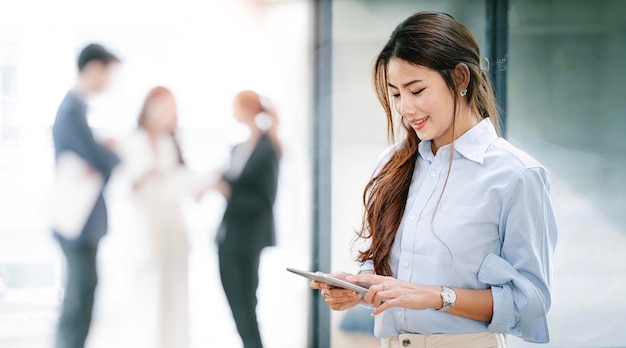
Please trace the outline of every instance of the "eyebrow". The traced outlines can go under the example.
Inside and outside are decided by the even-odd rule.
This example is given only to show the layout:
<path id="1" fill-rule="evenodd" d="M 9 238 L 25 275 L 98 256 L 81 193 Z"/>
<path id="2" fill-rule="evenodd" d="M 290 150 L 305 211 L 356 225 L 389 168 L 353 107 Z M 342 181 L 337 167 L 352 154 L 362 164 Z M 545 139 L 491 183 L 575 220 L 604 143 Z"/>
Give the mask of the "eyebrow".
<path id="1" fill-rule="evenodd" d="M 422 82 L 422 80 L 417 79 L 408 82 L 403 85 L 404 89 L 405 88 L 409 86 L 418 82 Z M 397 87 L 390 83 L 388 83 L 388 86 L 397 89 Z"/>

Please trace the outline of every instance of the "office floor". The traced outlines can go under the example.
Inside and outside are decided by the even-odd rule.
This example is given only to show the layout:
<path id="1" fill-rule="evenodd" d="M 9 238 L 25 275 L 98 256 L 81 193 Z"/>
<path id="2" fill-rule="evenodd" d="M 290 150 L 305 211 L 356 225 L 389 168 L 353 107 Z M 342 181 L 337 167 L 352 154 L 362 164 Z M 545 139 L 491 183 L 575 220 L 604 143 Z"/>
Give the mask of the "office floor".
<path id="1" fill-rule="evenodd" d="M 265 345 L 271 348 L 297 348 L 306 346 L 307 317 L 306 313 L 308 289 L 300 279 L 282 271 L 282 260 L 289 259 L 277 251 L 269 251 L 263 256 L 258 311 L 261 330 Z M 190 307 L 191 325 L 190 329 L 191 347 L 240 347 L 241 344 L 217 277 L 215 257 L 205 251 L 190 255 L 190 286 Z M 58 313 L 59 299 L 58 292 L 50 289 L 20 289 L 7 291 L 0 300 L 0 347 L 21 348 L 39 348 L 52 347 L 53 335 Z M 128 347 L 130 329 L 142 328 L 140 322 L 130 328 L 125 321 L 125 310 L 120 301 L 120 289 L 109 282 L 116 267 L 108 262 L 101 272 L 102 279 L 94 320 L 87 347 L 92 348 Z M 368 335 L 342 332 L 335 329 L 332 338 L 332 346 L 343 348 L 378 348 L 378 340 Z M 280 289 L 290 296 L 277 295 L 275 283 L 287 284 Z M 105 261 L 107 254 L 103 249 Z"/>

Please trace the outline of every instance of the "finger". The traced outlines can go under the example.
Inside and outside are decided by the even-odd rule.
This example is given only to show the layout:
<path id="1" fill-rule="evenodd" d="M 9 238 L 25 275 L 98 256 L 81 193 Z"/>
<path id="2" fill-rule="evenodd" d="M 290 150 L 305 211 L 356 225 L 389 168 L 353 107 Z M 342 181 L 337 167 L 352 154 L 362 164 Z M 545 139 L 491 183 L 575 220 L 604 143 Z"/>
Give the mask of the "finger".
<path id="1" fill-rule="evenodd" d="M 328 285 L 328 284 L 321 282 L 315 282 L 319 285 L 317 285 L 319 289 L 326 289 L 331 288 Z"/>
<path id="2" fill-rule="evenodd" d="M 350 290 L 332 287 L 330 286 L 325 286 L 325 287 L 321 289 L 320 294 L 321 295 L 325 297 L 334 298 L 348 298 L 352 299 L 356 298 L 360 298 L 360 295 L 356 292 Z"/>
<path id="3" fill-rule="evenodd" d="M 334 310 L 342 310 L 354 307 L 354 306 L 360 302 L 360 298 L 336 298 L 328 297 L 324 299 L 326 300 L 325 301 L 330 308 Z"/>
<path id="4" fill-rule="evenodd" d="M 386 310 L 393 307 L 399 307 L 399 299 L 389 299 L 391 300 L 387 300 L 380 305 L 375 308 L 371 315 L 374 316 L 384 312 Z"/>
<path id="5" fill-rule="evenodd" d="M 365 273 L 361 274 L 348 276 L 345 279 L 351 282 L 368 282 L 373 284 L 377 284 L 381 283 L 387 279 L 387 277 L 382 276 L 373 274 L 371 273 Z"/>
<path id="6" fill-rule="evenodd" d="M 360 303 L 360 298 L 358 298 L 350 302 L 347 302 L 340 306 L 336 306 L 337 310 L 344 310 L 349 309 L 354 307 Z"/>
<path id="7" fill-rule="evenodd" d="M 354 291 L 345 289 L 337 288 L 330 288 L 326 291 L 330 297 L 353 297 L 358 293 Z"/>
<path id="8" fill-rule="evenodd" d="M 380 291 L 376 293 L 372 301 L 372 303 L 375 307 L 379 307 L 384 300 L 391 298 L 393 298 L 394 297 L 389 295 L 391 295 L 389 290 L 385 290 L 387 291 Z"/>
<path id="9" fill-rule="evenodd" d="M 310 283 L 310 287 L 313 289 L 324 289 L 326 284 L 313 280 Z"/>
<path id="10" fill-rule="evenodd" d="M 343 280 L 346 280 L 346 277 L 351 276 L 351 274 L 344 272 L 337 272 L 330 275 L 331 277 Z"/>
<path id="11" fill-rule="evenodd" d="M 331 304 L 338 304 L 349 303 L 358 300 L 358 298 L 352 297 L 325 297 L 325 299 L 326 303 Z"/>
<path id="12" fill-rule="evenodd" d="M 344 296 L 332 296 L 328 295 L 324 296 L 325 298 L 330 299 L 331 302 L 336 303 L 345 302 L 349 302 L 357 300 L 360 300 L 361 298 L 359 294 L 352 294 L 354 295 Z"/>
<path id="13" fill-rule="evenodd" d="M 383 291 L 384 287 L 381 283 L 376 285 L 372 285 L 369 289 L 365 297 L 365 301 L 370 304 L 375 305 L 374 303 L 376 296 L 378 292 Z"/>
<path id="14" fill-rule="evenodd" d="M 334 298 L 351 298 L 360 297 L 360 294 L 356 292 L 349 290 L 334 288 L 330 287 L 322 291 L 326 292 L 325 293 L 327 297 Z"/>

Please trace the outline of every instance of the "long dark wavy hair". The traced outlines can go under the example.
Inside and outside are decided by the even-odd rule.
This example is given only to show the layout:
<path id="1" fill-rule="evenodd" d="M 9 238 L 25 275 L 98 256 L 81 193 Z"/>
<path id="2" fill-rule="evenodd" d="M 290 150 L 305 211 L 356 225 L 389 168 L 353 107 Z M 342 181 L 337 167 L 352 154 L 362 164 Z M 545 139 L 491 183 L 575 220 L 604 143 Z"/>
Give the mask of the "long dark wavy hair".
<path id="1" fill-rule="evenodd" d="M 499 123 L 497 106 L 490 81 L 481 69 L 480 53 L 477 41 L 469 30 L 449 15 L 437 12 L 420 12 L 408 18 L 398 25 L 377 58 L 374 66 L 373 77 L 374 87 L 387 118 L 387 131 L 390 142 L 396 142 L 396 136 L 387 78 L 387 67 L 390 60 L 395 58 L 434 70 L 441 75 L 454 97 L 454 116 L 452 127 L 455 123 L 460 89 L 453 78 L 453 71 L 458 64 L 463 63 L 469 68 L 470 78 L 466 96 L 471 111 L 482 119 L 489 118 L 499 132 Z M 405 209 L 409 188 L 417 161 L 419 138 L 405 119 L 401 117 L 401 125 L 405 132 L 405 137 L 395 149 L 380 171 L 373 176 L 365 187 L 363 201 L 365 210 L 361 228 L 357 233 L 360 238 L 371 239 L 368 249 L 360 252 L 357 259 L 359 262 L 373 261 L 376 274 L 390 276 L 392 272 L 389 262 L 392 246 Z"/>
<path id="2" fill-rule="evenodd" d="M 161 86 L 157 86 L 151 90 L 146 97 L 143 104 L 137 121 L 137 125 L 139 129 L 145 129 L 147 121 L 148 115 L 148 109 L 151 104 L 157 100 L 161 98 L 170 98 L 175 101 L 173 93 L 167 88 Z M 174 143 L 176 150 L 179 164 L 184 165 L 185 163 L 179 143 L 177 139 L 176 132 L 173 130 L 170 134 Z"/>

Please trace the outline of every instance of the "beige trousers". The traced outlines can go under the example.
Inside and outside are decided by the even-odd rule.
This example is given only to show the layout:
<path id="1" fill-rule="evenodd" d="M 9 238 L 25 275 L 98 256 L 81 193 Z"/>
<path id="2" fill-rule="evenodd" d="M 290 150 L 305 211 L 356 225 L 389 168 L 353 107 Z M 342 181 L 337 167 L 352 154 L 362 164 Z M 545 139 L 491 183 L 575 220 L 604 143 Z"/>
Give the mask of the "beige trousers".
<path id="1" fill-rule="evenodd" d="M 403 334 L 398 336 L 381 339 L 381 348 L 506 348 L 503 334 L 488 332 L 479 332 L 481 333 L 459 334 L 437 334 L 431 335 L 409 334 Z"/>

